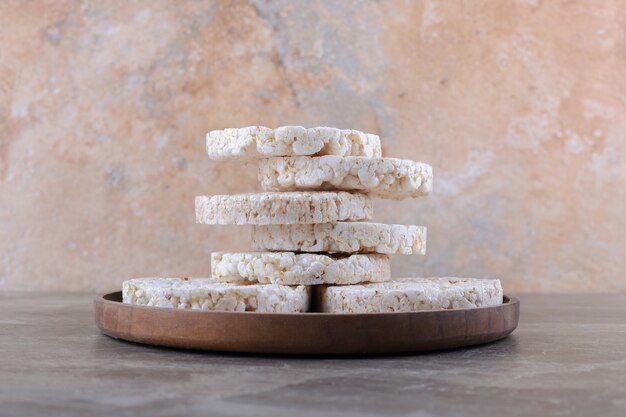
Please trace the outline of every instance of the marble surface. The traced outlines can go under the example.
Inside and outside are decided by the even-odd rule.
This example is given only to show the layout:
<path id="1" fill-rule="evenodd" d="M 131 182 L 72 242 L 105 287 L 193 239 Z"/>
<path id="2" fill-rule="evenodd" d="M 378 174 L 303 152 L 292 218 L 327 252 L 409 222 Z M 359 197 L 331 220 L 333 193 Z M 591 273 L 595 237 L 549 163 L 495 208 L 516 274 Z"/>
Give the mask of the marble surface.
<path id="1" fill-rule="evenodd" d="M 443 416 L 583 416 L 623 417 L 626 410 L 626 296 L 582 295 L 559 296 L 535 295 L 522 297 L 522 312 L 520 326 L 509 338 L 484 346 L 429 354 L 359 358 L 304 358 L 266 357 L 170 350 L 121 342 L 100 334 L 94 324 L 91 297 L 84 294 L 5 293 L 0 293 L 0 411 L 3 417 L 104 415 L 129 416 L 211 415 L 216 416 L 254 415 L 263 416 L 344 416 L 371 415 L 428 417 Z"/>
<path id="2" fill-rule="evenodd" d="M 0 289 L 113 291 L 129 276 L 207 276 L 210 251 L 249 250 L 248 228 L 195 226 L 193 200 L 195 194 L 220 194 L 259 190 L 255 167 L 236 164 L 210 164 L 203 148 L 207 130 L 258 124 L 333 125 L 381 134 L 385 155 L 425 161 L 435 166 L 434 194 L 430 198 L 399 202 L 376 201 L 375 220 L 429 226 L 427 257 L 394 257 L 392 268 L 395 276 L 448 275 L 502 278 L 506 289 L 513 292 L 626 292 L 626 215 L 626 149 L 624 135 L 626 128 L 626 11 L 621 0 L 541 1 L 537 0 L 449 2 L 438 0 L 410 1 L 325 0 L 175 1 L 38 1 L 2 0 L 0 10 Z"/>

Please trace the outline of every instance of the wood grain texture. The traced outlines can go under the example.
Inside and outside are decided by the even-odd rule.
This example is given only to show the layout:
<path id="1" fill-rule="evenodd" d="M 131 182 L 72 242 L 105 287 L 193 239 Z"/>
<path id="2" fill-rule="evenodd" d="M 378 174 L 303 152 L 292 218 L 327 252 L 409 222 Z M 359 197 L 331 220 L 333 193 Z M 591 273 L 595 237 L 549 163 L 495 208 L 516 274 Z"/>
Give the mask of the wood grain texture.
<path id="1" fill-rule="evenodd" d="M 505 337 L 516 328 L 519 320 L 520 303 L 516 297 L 506 296 L 504 305 L 471 309 L 428 311 L 406 313 L 358 314 L 335 314 L 313 313 L 292 314 L 221 312 L 185 310 L 130 305 L 121 303 L 121 291 L 95 298 L 94 302 L 96 322 L 101 331 L 111 337 L 140 343 L 170 347 L 207 350 L 258 353 L 327 355 L 325 354 L 366 354 L 412 352 L 454 348 L 491 342 Z"/>

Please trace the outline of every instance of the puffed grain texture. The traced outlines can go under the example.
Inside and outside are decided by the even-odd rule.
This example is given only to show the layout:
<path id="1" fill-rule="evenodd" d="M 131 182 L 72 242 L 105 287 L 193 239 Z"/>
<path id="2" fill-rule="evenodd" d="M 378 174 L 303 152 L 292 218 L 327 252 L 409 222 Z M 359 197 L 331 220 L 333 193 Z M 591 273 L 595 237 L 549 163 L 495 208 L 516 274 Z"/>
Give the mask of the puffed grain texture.
<path id="1" fill-rule="evenodd" d="M 433 182 L 433 171 L 430 165 L 423 163 L 395 158 L 322 156 L 318 157 L 299 156 L 297 157 L 277 157 L 260 160 L 259 169 L 259 179 L 264 190 L 275 191 L 339 190 L 364 192 L 377 197 L 396 200 L 427 195 L 432 192 Z"/>
<path id="2" fill-rule="evenodd" d="M 373 210 L 370 198 L 363 194 L 342 192 L 269 192 L 267 193 L 206 196 L 197 196 L 195 201 L 196 215 L 196 222 L 207 224 L 253 224 L 257 225 L 278 224 L 307 224 L 335 222 L 345 220 L 357 221 L 371 219 Z"/>
<path id="3" fill-rule="evenodd" d="M 426 251 L 427 228 L 422 226 L 387 224 L 364 222 L 339 222 L 335 223 L 291 225 L 265 225 L 252 227 L 252 243 L 255 250 L 312 252 L 369 253 L 399 254 L 408 255 L 419 254 L 424 255 Z"/>
<path id="4" fill-rule="evenodd" d="M 311 298 L 310 287 L 301 286 L 261 285 L 247 285 L 226 283 L 210 278 L 138 278 L 125 281 L 123 285 L 123 302 L 129 304 L 184 309 L 222 311 L 247 311 L 285 313 L 305 312 L 309 309 Z"/>
<path id="5" fill-rule="evenodd" d="M 251 126 L 242 128 L 233 128 L 212 131 L 207 134 L 206 141 L 207 152 L 211 160 L 223 160 L 246 161 L 276 156 L 303 155 L 375 156 L 381 156 L 381 149 L 380 138 L 376 135 L 361 132 L 356 130 L 325 127 L 305 128 L 301 126 L 285 126 L 274 129 L 261 126 Z"/>
<path id="6" fill-rule="evenodd" d="M 406 278 L 380 283 L 345 286 L 325 286 L 316 288 L 317 306 L 320 311 L 334 313 L 362 313 L 407 312 L 425 310 L 472 308 L 502 304 L 503 300 L 503 293 L 500 281 L 496 279 L 444 278 Z"/>
<path id="7" fill-rule="evenodd" d="M 239 282 L 246 280 L 254 282 L 287 285 L 353 284 L 363 282 L 378 282 L 390 280 L 390 268 L 388 256 L 379 254 L 361 254 L 344 257 L 340 257 L 321 254 L 296 254 L 292 252 L 246 252 L 226 253 L 219 252 L 212 253 L 211 260 L 212 277 L 229 282 Z"/>

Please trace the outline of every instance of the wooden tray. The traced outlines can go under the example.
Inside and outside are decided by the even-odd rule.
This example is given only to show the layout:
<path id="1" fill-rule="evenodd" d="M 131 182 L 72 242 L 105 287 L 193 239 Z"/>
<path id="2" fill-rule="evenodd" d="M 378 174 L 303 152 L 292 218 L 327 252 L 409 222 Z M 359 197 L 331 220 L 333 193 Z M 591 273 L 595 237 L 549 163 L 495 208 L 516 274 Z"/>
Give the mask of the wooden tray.
<path id="1" fill-rule="evenodd" d="M 180 348 L 238 352 L 284 354 L 367 354 L 413 352 L 461 347 L 496 341 L 509 335 L 518 325 L 520 305 L 519 299 L 511 296 L 504 296 L 504 305 L 469 309 L 426 311 L 403 313 L 340 314 L 318 313 L 283 314 L 244 312 L 218 312 L 161 308 L 122 304 L 121 292 L 114 292 L 94 299 L 96 323 L 103 333 L 114 338 L 146 344 Z"/>

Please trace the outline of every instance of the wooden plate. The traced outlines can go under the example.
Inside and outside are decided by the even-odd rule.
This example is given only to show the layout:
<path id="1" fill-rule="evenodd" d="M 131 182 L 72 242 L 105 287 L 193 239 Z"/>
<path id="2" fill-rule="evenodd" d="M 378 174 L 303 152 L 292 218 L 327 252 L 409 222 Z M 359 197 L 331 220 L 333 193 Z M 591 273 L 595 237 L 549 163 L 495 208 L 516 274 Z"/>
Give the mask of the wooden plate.
<path id="1" fill-rule="evenodd" d="M 318 313 L 283 314 L 244 312 L 220 312 L 173 309 L 122 304 L 121 292 L 114 292 L 94 299 L 96 323 L 103 333 L 114 338 L 146 344 L 180 348 L 238 352 L 285 354 L 367 354 L 412 352 L 462 347 L 495 341 L 509 335 L 518 325 L 520 304 L 519 299 L 511 296 L 504 296 L 504 305 L 469 309 L 426 311 L 403 313 L 340 314 Z"/>

